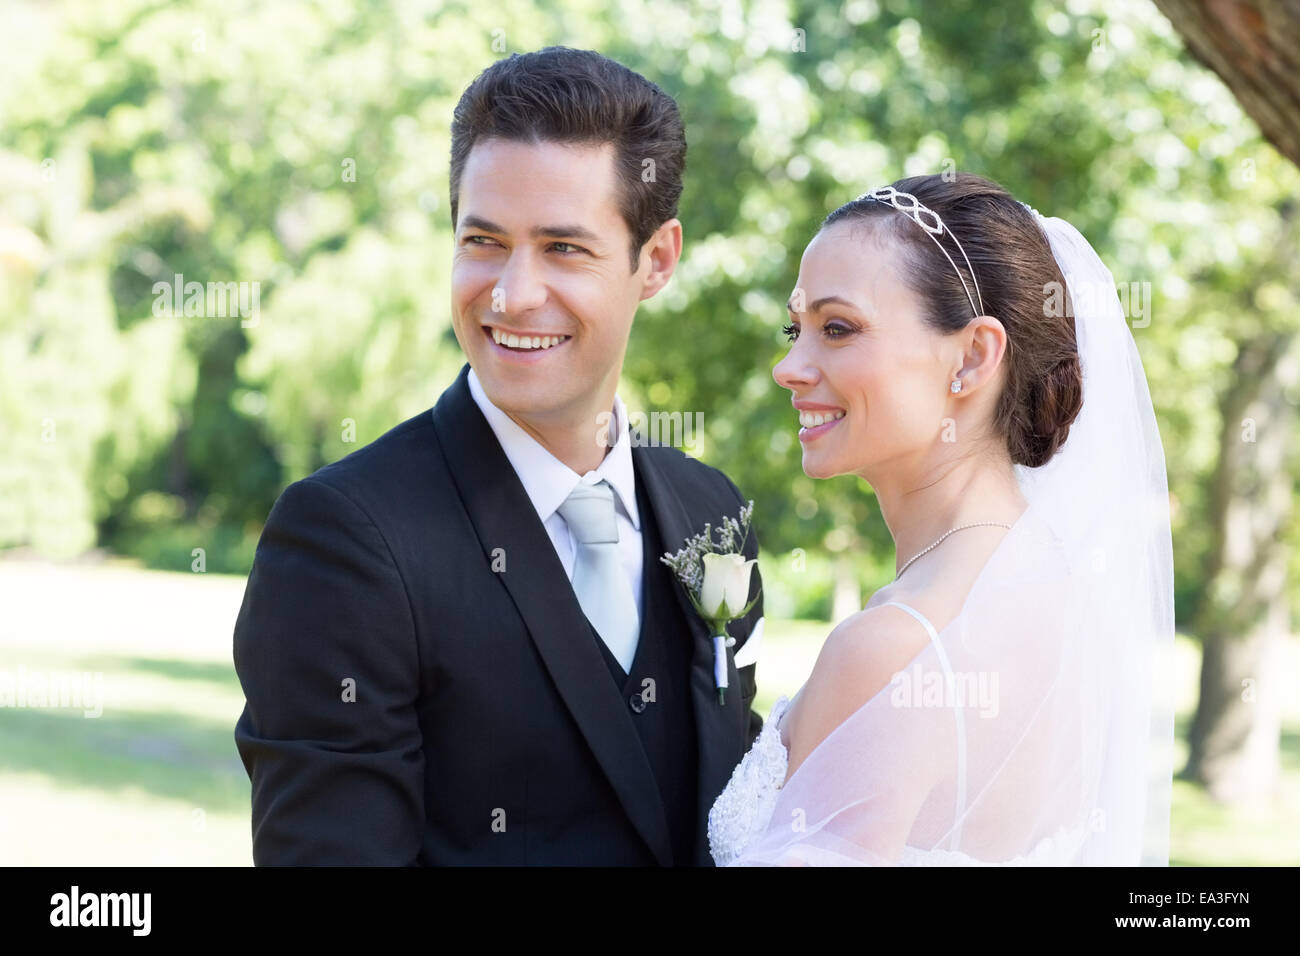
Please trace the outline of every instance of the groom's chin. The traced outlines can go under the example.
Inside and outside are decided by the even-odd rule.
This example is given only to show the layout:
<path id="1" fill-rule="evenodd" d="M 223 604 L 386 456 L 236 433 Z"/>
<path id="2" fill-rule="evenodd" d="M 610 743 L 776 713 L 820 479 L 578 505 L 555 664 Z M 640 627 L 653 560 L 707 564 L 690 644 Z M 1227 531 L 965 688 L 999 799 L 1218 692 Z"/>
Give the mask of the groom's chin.
<path id="1" fill-rule="evenodd" d="M 530 409 L 546 405 L 557 390 L 555 382 L 540 370 L 528 368 L 502 368 L 489 360 L 474 367 L 487 398 L 500 408 L 519 408 Z"/>

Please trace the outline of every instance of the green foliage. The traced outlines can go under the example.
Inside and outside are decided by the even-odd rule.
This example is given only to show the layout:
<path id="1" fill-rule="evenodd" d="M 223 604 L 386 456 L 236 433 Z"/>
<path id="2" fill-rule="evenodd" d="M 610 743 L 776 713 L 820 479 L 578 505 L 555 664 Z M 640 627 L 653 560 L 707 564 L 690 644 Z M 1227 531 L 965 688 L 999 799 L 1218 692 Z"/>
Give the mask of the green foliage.
<path id="1" fill-rule="evenodd" d="M 448 127 L 460 91 L 497 57 L 554 43 L 599 49 L 651 77 L 680 101 L 689 135 L 684 257 L 669 288 L 641 306 L 624 370 L 624 393 L 633 409 L 704 414 L 703 458 L 724 468 L 755 503 L 755 531 L 770 554 L 806 553 L 806 576 L 773 573 L 773 597 L 795 613 L 829 611 L 827 587 L 813 582 L 835 555 L 856 555 L 865 584 L 882 583 L 892 572 L 892 544 L 870 488 L 854 477 L 815 482 L 802 475 L 789 397 L 770 376 L 785 347 L 779 330 L 802 250 L 828 212 L 868 188 L 911 174 L 960 168 L 992 177 L 1044 213 L 1075 221 L 1123 283 L 1149 283 L 1148 317 L 1133 323 L 1161 424 L 1174 496 L 1179 612 L 1197 595 L 1210 534 L 1204 512 L 1221 429 L 1218 407 L 1239 345 L 1266 330 L 1296 325 L 1296 171 L 1267 147 L 1220 82 L 1191 60 L 1154 6 L 1093 1 L 923 4 L 920 0 L 755 0 L 747 5 L 666 0 L 561 5 L 309 2 L 245 3 L 72 0 L 10 7 L 0 53 L 9 67 L 0 102 L 0 418 L 7 442 L 0 473 L 0 543 L 71 555 L 98 541 L 170 567 L 200 546 L 220 568 L 245 568 L 257 529 L 281 487 L 430 406 L 463 362 L 449 326 Z M 158 314 L 155 285 L 180 275 L 203 283 L 258 283 L 257 316 Z"/>
<path id="2" fill-rule="evenodd" d="M 819 553 L 808 555 L 804 552 L 775 553 L 762 550 L 759 566 L 763 574 L 764 608 L 767 617 L 825 621 L 830 618 L 832 606 L 832 563 L 826 555 Z"/>

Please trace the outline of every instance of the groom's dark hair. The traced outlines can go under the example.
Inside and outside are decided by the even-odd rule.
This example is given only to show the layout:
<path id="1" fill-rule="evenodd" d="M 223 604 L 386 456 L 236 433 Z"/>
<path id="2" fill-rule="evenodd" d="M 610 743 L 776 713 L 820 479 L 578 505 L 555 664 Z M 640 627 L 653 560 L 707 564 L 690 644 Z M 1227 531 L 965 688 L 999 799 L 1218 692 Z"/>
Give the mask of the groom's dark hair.
<path id="1" fill-rule="evenodd" d="M 677 103 L 658 86 L 628 68 L 596 52 L 553 46 L 534 52 L 510 55 L 485 69 L 464 92 L 455 109 L 451 129 L 450 198 L 453 229 L 458 221 L 458 195 L 464 167 L 474 143 L 489 137 L 533 143 L 546 141 L 590 145 L 614 144 L 619 210 L 631 234 L 631 270 L 638 269 L 640 249 L 662 223 L 676 216 L 685 168 L 686 140 Z"/>

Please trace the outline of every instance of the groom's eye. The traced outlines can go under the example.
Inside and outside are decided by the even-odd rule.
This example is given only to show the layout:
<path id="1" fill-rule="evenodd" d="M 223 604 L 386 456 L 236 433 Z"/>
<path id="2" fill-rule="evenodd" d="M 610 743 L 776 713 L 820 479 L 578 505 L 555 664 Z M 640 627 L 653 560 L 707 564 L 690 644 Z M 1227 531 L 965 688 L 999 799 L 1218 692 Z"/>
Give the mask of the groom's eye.
<path id="1" fill-rule="evenodd" d="M 583 253 L 588 251 L 582 247 L 566 242 L 556 242 L 552 244 L 552 248 L 560 247 L 561 246 L 573 251 L 564 253 L 567 254 L 573 254 L 574 252 Z"/>

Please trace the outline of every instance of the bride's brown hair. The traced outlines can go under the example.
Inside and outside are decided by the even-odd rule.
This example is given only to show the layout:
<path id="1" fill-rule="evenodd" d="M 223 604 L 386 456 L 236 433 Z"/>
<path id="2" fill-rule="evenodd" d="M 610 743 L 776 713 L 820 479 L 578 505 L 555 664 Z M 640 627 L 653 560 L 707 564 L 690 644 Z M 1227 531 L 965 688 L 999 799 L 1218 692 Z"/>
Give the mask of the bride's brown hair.
<path id="1" fill-rule="evenodd" d="M 841 221 L 872 221 L 902 245 L 906 281 L 925 303 L 924 319 L 936 332 L 951 334 L 964 329 L 973 316 L 968 288 L 973 295 L 977 283 L 984 313 L 1000 320 L 1007 333 L 1007 379 L 996 407 L 993 428 L 1005 438 L 1012 462 L 1035 468 L 1049 461 L 1063 443 L 1082 405 L 1082 381 L 1072 308 L 1061 301 L 1069 292 L 1047 239 L 1032 213 L 995 182 L 970 174 L 958 173 L 953 176 L 930 175 L 906 178 L 891 184 L 896 191 L 908 193 L 939 216 L 946 228 L 943 235 L 933 236 L 904 213 L 886 203 L 863 197 L 845 204 L 825 218 L 822 229 Z"/>

